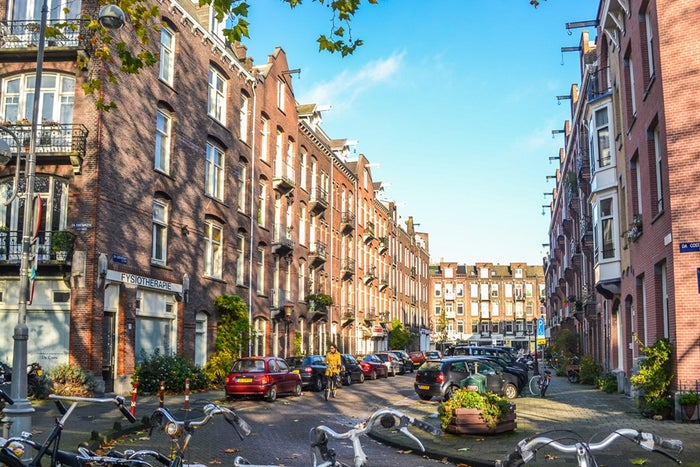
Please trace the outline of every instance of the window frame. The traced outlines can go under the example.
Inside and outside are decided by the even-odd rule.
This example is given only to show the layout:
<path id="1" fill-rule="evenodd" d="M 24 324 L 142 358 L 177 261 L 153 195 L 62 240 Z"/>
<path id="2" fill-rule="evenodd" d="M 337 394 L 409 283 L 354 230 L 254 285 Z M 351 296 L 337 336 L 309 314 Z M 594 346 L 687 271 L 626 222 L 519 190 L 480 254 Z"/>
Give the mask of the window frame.
<path id="1" fill-rule="evenodd" d="M 216 120 L 224 126 L 226 123 L 226 98 L 228 83 L 228 81 L 224 74 L 211 64 L 209 68 L 208 89 L 207 114 L 212 118 Z"/>
<path id="2" fill-rule="evenodd" d="M 167 200 L 160 198 L 155 198 L 152 203 L 152 232 L 151 263 L 161 266 L 167 266 L 168 242 L 168 229 L 170 204 Z M 162 216 L 158 214 L 162 212 Z"/>
<path id="3" fill-rule="evenodd" d="M 172 143 L 172 134 L 173 118 L 171 113 L 167 110 L 163 108 L 158 108 L 156 116 L 156 130 L 155 137 L 154 160 L 154 170 L 167 174 L 170 172 L 170 167 Z M 160 124 L 164 121 L 164 125 Z"/>
<path id="4" fill-rule="evenodd" d="M 204 239 L 205 243 L 204 254 L 204 276 L 219 279 L 223 278 L 223 261 L 224 239 L 224 226 L 219 223 L 212 220 L 205 220 L 205 232 Z"/>
<path id="5" fill-rule="evenodd" d="M 223 202 L 224 196 L 225 162 L 225 151 L 218 145 L 211 141 L 207 141 L 205 165 L 205 178 L 204 182 L 206 195 Z"/>
<path id="6" fill-rule="evenodd" d="M 176 32 L 166 24 L 163 24 L 161 28 L 159 55 L 159 80 L 172 87 L 174 83 L 174 67 L 176 44 Z M 163 38 L 170 38 L 167 41 Z"/>

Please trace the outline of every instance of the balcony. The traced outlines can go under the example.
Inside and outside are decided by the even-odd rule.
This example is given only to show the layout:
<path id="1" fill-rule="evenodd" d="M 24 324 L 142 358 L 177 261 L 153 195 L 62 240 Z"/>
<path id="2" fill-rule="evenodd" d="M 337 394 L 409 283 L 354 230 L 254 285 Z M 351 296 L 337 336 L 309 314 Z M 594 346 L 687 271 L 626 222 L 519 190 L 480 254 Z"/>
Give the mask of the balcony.
<path id="1" fill-rule="evenodd" d="M 388 237 L 380 237 L 379 241 L 379 245 L 378 252 L 381 255 L 385 254 L 388 252 L 389 246 L 389 241 Z"/>
<path id="2" fill-rule="evenodd" d="M 587 101 L 590 102 L 597 100 L 612 93 L 612 88 L 609 82 L 609 67 L 603 67 L 603 68 L 590 72 L 589 83 L 587 90 Z"/>
<path id="3" fill-rule="evenodd" d="M 368 286 L 377 278 L 375 272 L 375 268 L 371 268 L 364 274 L 363 279 L 363 283 Z"/>
<path id="4" fill-rule="evenodd" d="M 279 160 L 276 160 L 274 166 L 274 173 L 272 181 L 273 189 L 281 195 L 285 195 L 292 191 L 295 187 L 294 168 L 288 164 Z"/>
<path id="5" fill-rule="evenodd" d="M 354 276 L 355 272 L 355 263 L 354 259 L 348 258 L 343 260 L 341 264 L 341 277 L 344 279 L 348 279 Z"/>
<path id="6" fill-rule="evenodd" d="M 89 21 L 75 19 L 69 20 L 47 20 L 45 54 L 47 58 L 76 58 L 79 49 L 85 51 L 90 50 L 94 32 L 88 28 Z M 11 57 L 10 60 L 28 60 L 35 61 L 38 49 L 40 26 L 39 19 L 31 20 L 3 21 L 0 25 L 0 56 Z"/>
<path id="7" fill-rule="evenodd" d="M 344 328 L 348 326 L 354 322 L 355 318 L 355 310 L 353 305 L 347 305 L 341 315 L 342 327 Z"/>
<path id="8" fill-rule="evenodd" d="M 310 250 L 310 256 L 312 267 L 316 267 L 326 262 L 327 258 L 327 245 L 321 242 L 317 241 L 312 244 Z"/>
<path id="9" fill-rule="evenodd" d="M 389 287 L 389 279 L 388 275 L 379 281 L 378 288 L 381 293 Z"/>
<path id="10" fill-rule="evenodd" d="M 374 223 L 368 222 L 366 228 L 364 229 L 363 236 L 363 240 L 365 244 L 368 244 L 372 242 L 375 238 L 375 227 Z"/>
<path id="11" fill-rule="evenodd" d="M 380 323 L 388 323 L 390 320 L 390 315 L 388 311 L 384 311 L 379 313 L 378 316 Z"/>
<path id="12" fill-rule="evenodd" d="M 86 146 L 88 131 L 84 125 L 76 124 L 44 123 L 37 126 L 37 138 L 36 145 L 37 165 L 47 165 L 71 163 L 75 174 L 79 174 L 86 154 Z M 13 153 L 21 151 L 29 152 L 31 132 L 31 125 L 28 121 L 21 124 L 16 123 L 0 122 L 17 136 L 23 147 L 17 148 L 14 138 L 5 132 L 0 133 L 0 139 L 9 144 Z"/>
<path id="13" fill-rule="evenodd" d="M 291 292 L 283 289 L 275 288 L 271 290 L 271 300 L 270 304 L 272 310 L 278 310 L 287 306 L 293 306 L 292 296 Z"/>
<path id="14" fill-rule="evenodd" d="M 36 260 L 38 265 L 55 266 L 67 265 L 71 264 L 73 239 L 74 237 L 72 233 L 65 231 L 46 231 L 39 231 L 36 241 L 32 244 L 31 257 L 32 261 Z M 22 248 L 22 232 L 18 231 L 0 230 L 0 266 L 19 265 L 21 260 Z M 59 236 L 67 236 L 67 240 L 59 239 Z M 66 247 L 59 247 L 59 242 L 62 246 L 65 242 Z"/>
<path id="15" fill-rule="evenodd" d="M 309 202 L 310 212 L 315 215 L 319 214 L 327 209 L 329 205 L 328 198 L 328 194 L 325 189 L 319 187 L 315 187 L 312 191 Z"/>
<path id="16" fill-rule="evenodd" d="M 341 214 L 340 230 L 343 234 L 352 232 L 355 227 L 355 214 L 350 211 L 346 211 Z"/>
<path id="17" fill-rule="evenodd" d="M 415 278 L 416 274 L 416 267 L 411 267 L 410 270 L 410 276 L 411 278 Z"/>
<path id="18" fill-rule="evenodd" d="M 272 252 L 280 256 L 284 256 L 293 250 L 295 243 L 292 236 L 292 229 L 287 227 L 276 224 L 273 235 L 272 244 Z"/>

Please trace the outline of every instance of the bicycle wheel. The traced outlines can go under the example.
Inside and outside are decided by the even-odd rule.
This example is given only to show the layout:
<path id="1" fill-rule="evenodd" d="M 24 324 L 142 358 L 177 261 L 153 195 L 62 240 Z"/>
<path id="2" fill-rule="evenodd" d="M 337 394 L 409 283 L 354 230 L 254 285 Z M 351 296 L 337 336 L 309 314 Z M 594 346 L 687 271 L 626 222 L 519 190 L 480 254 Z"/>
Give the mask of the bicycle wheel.
<path id="1" fill-rule="evenodd" d="M 540 397 L 544 398 L 548 387 L 549 383 L 546 379 L 544 377 L 540 383 Z"/>
<path id="2" fill-rule="evenodd" d="M 331 389 L 330 387 L 332 383 L 331 382 L 331 378 L 326 377 L 326 382 L 324 390 L 324 399 L 327 401 L 329 398 L 330 393 Z"/>
<path id="3" fill-rule="evenodd" d="M 530 380 L 528 385 L 530 393 L 534 396 L 538 396 L 540 395 L 540 391 L 539 382 L 542 376 L 538 375 L 534 375 Z"/>
<path id="4" fill-rule="evenodd" d="M 567 375 L 569 382 L 574 383 L 578 383 L 580 378 L 579 377 L 579 372 L 573 370 L 569 370 L 568 374 Z"/>

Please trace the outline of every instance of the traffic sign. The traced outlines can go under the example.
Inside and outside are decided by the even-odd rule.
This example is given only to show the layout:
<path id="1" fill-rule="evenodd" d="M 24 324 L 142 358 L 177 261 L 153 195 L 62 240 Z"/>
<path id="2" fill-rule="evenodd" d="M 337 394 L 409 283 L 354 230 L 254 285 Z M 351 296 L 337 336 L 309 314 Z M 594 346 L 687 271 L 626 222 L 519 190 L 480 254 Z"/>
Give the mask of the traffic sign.
<path id="1" fill-rule="evenodd" d="M 538 340 L 541 339 L 545 339 L 545 322 L 544 317 L 540 316 L 537 320 L 537 331 L 536 335 Z"/>

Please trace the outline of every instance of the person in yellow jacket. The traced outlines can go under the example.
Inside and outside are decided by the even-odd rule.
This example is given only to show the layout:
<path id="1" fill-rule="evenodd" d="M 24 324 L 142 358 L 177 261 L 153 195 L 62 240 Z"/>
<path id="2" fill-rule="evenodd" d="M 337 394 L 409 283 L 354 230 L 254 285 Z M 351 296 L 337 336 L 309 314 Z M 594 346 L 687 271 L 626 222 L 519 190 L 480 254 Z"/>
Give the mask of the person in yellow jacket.
<path id="1" fill-rule="evenodd" d="M 327 353 L 325 357 L 325 361 L 326 367 L 325 374 L 327 378 L 334 377 L 336 380 L 336 388 L 340 386 L 339 381 L 340 381 L 339 377 L 342 365 L 341 355 L 334 344 L 331 344 Z"/>

